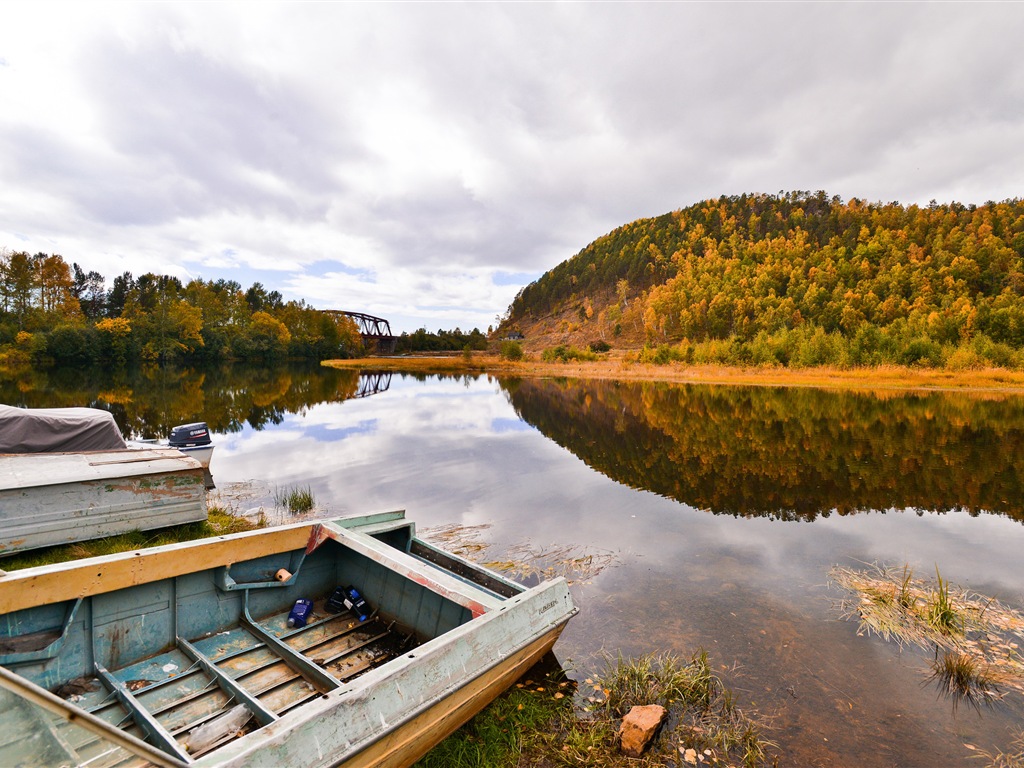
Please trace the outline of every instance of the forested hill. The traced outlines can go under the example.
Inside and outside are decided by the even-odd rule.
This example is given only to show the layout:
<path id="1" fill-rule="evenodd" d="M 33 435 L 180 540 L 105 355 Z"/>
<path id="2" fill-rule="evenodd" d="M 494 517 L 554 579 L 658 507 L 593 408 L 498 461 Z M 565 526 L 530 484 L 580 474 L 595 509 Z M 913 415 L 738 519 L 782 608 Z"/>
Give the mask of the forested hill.
<path id="1" fill-rule="evenodd" d="M 956 367 L 995 364 L 1017 367 L 1024 359 L 1024 201 L 987 202 L 984 206 L 932 203 L 926 207 L 847 201 L 821 193 L 796 192 L 777 195 L 743 195 L 706 201 L 672 213 L 632 222 L 602 237 L 522 290 L 511 306 L 502 328 L 567 341 L 597 340 L 675 345 L 688 355 L 736 363 L 835 364 L 921 363 Z"/>

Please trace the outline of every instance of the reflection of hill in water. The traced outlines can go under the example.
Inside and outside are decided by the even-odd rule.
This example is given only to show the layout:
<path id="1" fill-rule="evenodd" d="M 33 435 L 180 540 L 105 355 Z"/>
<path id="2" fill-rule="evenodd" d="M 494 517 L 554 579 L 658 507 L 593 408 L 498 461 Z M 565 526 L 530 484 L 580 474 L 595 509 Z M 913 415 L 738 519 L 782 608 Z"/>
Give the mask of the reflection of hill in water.
<path id="1" fill-rule="evenodd" d="M 598 471 L 623 484 L 651 491 L 711 512 L 810 521 L 821 515 L 896 508 L 945 511 L 996 512 L 1024 522 L 1022 486 L 1018 470 L 1024 466 L 1024 398 L 984 399 L 958 394 L 899 394 L 887 397 L 810 389 L 674 385 L 646 382 L 519 380 L 503 383 L 519 416 Z"/>
<path id="2" fill-rule="evenodd" d="M 339 402 L 367 392 L 357 371 L 332 369 L 305 365 L 246 366 L 237 365 L 200 369 L 177 369 L 153 367 L 112 373 L 104 370 L 30 371 L 18 377 L 0 381 L 0 402 L 32 408 L 48 407 L 91 406 L 111 411 L 124 434 L 139 437 L 165 437 L 173 425 L 195 421 L 206 421 L 214 433 L 238 432 L 247 424 L 256 430 L 282 422 L 285 416 L 324 402 Z"/>

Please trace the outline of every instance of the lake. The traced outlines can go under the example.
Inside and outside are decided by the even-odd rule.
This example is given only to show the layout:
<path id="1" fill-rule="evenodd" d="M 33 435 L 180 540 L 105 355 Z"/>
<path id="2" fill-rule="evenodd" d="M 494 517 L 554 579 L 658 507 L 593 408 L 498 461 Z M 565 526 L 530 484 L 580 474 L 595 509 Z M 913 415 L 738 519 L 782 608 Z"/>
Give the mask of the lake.
<path id="1" fill-rule="evenodd" d="M 578 380 L 376 374 L 298 367 L 176 371 L 29 373 L 0 382 L 0 401 L 36 407 L 92 405 L 112 410 L 123 431 L 146 437 L 166 434 L 172 424 L 208 420 L 217 444 L 211 468 L 223 502 L 242 512 L 263 504 L 274 521 L 289 518 L 270 501 L 276 490 L 309 486 L 324 517 L 403 508 L 422 530 L 454 525 L 489 558 L 590 563 L 575 579 L 574 594 L 581 609 L 555 650 L 571 677 L 586 678 L 606 652 L 629 655 L 666 650 L 688 655 L 703 646 L 744 709 L 769 715 L 784 766 L 977 766 L 976 750 L 1006 749 L 1024 721 L 1024 696 L 1010 691 L 994 708 L 955 707 L 929 680 L 933 653 L 859 634 L 857 622 L 842 620 L 836 604 L 845 594 L 828 580 L 831 566 L 908 565 L 919 578 L 940 576 L 1020 611 L 1024 607 L 1024 501 L 1020 471 L 1024 464 L 1024 398 L 994 393 L 847 393 L 805 388 L 737 387 Z"/>

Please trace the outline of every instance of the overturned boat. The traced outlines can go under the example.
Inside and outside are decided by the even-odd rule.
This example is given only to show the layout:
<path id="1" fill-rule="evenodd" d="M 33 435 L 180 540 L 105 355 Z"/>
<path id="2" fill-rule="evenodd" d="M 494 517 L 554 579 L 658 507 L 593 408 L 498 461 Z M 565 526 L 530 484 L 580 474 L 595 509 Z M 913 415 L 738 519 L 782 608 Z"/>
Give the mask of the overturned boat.
<path id="1" fill-rule="evenodd" d="M 564 579 L 549 580 L 529 589 L 420 540 L 401 511 L 315 523 L 305 523 L 26 570 L 0 576 L 0 765 L 329 766 L 403 766 L 410 765 L 504 690 L 550 648 L 576 610 Z"/>
<path id="2" fill-rule="evenodd" d="M 0 404 L 0 555 L 114 535 L 133 530 L 148 530 L 207 520 L 206 489 L 213 486 L 208 467 L 213 448 L 205 422 L 174 427 L 169 442 L 126 443 L 110 412 L 92 408 L 23 409 Z"/>

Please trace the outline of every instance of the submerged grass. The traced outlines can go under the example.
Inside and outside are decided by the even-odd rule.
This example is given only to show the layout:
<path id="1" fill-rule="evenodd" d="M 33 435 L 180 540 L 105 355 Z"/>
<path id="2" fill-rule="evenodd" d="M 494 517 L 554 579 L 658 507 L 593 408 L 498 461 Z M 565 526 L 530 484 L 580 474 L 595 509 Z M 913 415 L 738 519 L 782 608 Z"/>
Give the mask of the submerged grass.
<path id="1" fill-rule="evenodd" d="M 995 677 L 991 668 L 981 662 L 974 656 L 958 651 L 944 651 L 938 651 L 932 665 L 932 673 L 929 679 L 936 681 L 941 692 L 951 699 L 955 710 L 959 704 L 966 702 L 979 711 L 981 705 L 991 706 L 1000 696 Z"/>
<path id="2" fill-rule="evenodd" d="M 618 560 L 613 552 L 587 550 L 575 544 L 540 547 L 528 542 L 521 542 L 506 549 L 501 558 L 495 558 L 491 553 L 492 545 L 482 540 L 483 533 L 491 527 L 487 524 L 468 526 L 448 524 L 425 529 L 419 533 L 425 539 L 437 544 L 452 553 L 501 572 L 513 580 L 529 583 L 562 576 L 571 584 L 588 582 Z"/>
<path id="3" fill-rule="evenodd" d="M 580 684 L 565 680 L 559 672 L 540 678 L 533 672 L 419 762 L 419 768 L 501 768 L 516 766 L 582 766 L 592 768 L 651 768 L 664 765 L 743 766 L 753 767 L 777 764 L 778 758 L 771 753 L 775 746 L 764 737 L 765 723 L 740 711 L 733 696 L 712 671 L 706 652 L 700 651 L 688 661 L 671 654 L 648 654 L 632 659 L 608 657 L 602 672 Z M 635 704 L 660 704 L 669 710 L 669 718 L 647 752 L 638 759 L 620 753 L 617 735 L 622 716 Z"/>
<path id="4" fill-rule="evenodd" d="M 183 524 L 153 531 L 131 531 L 121 534 L 94 540 L 50 547 L 12 555 L 0 560 L 0 567 L 8 571 L 72 561 L 85 558 L 112 554 L 252 530 L 265 527 L 265 520 L 254 521 L 219 507 L 210 507 L 206 521 Z"/>
<path id="5" fill-rule="evenodd" d="M 914 578 L 908 565 L 901 570 L 876 565 L 861 570 L 836 566 L 829 572 L 830 580 L 856 595 L 856 600 L 841 600 L 839 605 L 843 618 L 858 618 L 861 633 L 874 634 L 897 643 L 936 649 L 930 679 L 937 683 L 940 691 L 951 698 L 954 708 L 965 702 L 975 707 L 992 704 L 1007 691 L 1024 692 L 1024 660 L 1019 643 L 1024 640 L 1024 615 L 1002 605 L 994 599 L 982 597 L 950 584 L 936 569 L 936 582 L 932 584 Z"/>
<path id="6" fill-rule="evenodd" d="M 1020 730 L 1009 746 L 1009 753 L 998 750 L 992 753 L 982 750 L 972 757 L 987 760 L 986 768 L 1024 768 L 1024 730 Z"/>

